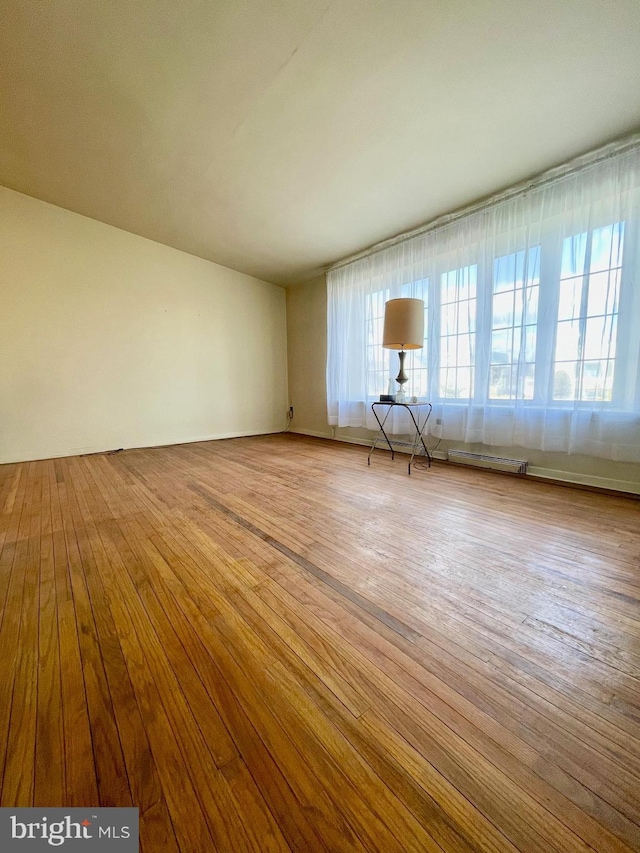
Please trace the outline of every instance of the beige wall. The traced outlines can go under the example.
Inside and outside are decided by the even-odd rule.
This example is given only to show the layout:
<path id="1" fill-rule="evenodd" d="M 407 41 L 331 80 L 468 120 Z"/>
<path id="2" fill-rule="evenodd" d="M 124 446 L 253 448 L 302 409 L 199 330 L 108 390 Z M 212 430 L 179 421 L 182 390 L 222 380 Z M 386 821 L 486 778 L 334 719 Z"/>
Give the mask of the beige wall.
<path id="1" fill-rule="evenodd" d="M 331 430 L 327 422 L 326 391 L 325 377 L 327 338 L 326 327 L 326 311 L 327 299 L 325 279 L 324 275 L 304 284 L 288 288 L 286 293 L 289 400 L 294 407 L 294 417 L 290 430 L 317 435 L 331 437 Z"/>
<path id="2" fill-rule="evenodd" d="M 326 282 L 324 275 L 306 283 L 288 288 L 287 295 L 288 359 L 289 369 L 289 399 L 294 408 L 294 418 L 290 428 L 294 432 L 358 442 L 370 442 L 373 434 L 363 429 L 332 429 L 327 423 L 325 368 L 327 339 L 326 328 Z M 605 487 L 640 492 L 640 465 L 608 461 L 586 456 L 544 452 L 512 447 L 504 448 L 442 441 L 438 448 L 439 452 L 454 448 L 525 459 L 529 460 L 529 470 L 532 474 Z"/>
<path id="3" fill-rule="evenodd" d="M 285 294 L 281 288 L 0 187 L 0 463 L 117 448 L 184 442 L 201 439 L 279 431 L 285 427 L 287 400 Z"/>

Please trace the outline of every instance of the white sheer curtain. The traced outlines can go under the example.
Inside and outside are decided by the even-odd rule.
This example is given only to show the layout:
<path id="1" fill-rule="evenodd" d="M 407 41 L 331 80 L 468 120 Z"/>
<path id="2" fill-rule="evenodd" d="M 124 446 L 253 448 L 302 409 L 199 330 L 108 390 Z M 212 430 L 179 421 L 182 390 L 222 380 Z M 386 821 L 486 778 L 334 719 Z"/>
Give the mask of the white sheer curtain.
<path id="1" fill-rule="evenodd" d="M 380 251 L 328 272 L 328 334 L 327 395 L 330 425 L 374 428 L 370 407 L 397 371 L 397 353 L 380 348 L 385 301 L 403 295 L 425 299 L 425 349 L 407 354 L 408 394 L 433 403 L 430 433 L 463 442 L 580 453 L 624 461 L 640 461 L 640 147 L 635 147 Z M 392 430 L 403 433 L 407 426 L 398 418 Z"/>

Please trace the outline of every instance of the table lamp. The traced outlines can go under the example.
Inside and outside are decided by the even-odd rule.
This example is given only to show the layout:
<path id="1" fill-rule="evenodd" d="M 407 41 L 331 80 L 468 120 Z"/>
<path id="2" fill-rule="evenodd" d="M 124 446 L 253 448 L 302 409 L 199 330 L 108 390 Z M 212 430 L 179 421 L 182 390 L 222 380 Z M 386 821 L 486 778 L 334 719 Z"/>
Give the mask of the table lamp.
<path id="1" fill-rule="evenodd" d="M 405 402 L 404 385 L 408 379 L 404 369 L 405 350 L 421 349 L 424 344 L 424 301 L 416 298 L 398 298 L 386 301 L 382 347 L 399 351 L 399 372 L 396 378 L 399 387 L 395 402 Z"/>

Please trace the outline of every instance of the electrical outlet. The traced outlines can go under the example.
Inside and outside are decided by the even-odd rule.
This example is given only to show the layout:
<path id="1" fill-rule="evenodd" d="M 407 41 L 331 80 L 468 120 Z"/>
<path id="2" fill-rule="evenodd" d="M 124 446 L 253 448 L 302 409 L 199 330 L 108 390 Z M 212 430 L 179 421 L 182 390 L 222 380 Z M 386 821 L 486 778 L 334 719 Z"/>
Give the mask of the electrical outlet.
<path id="1" fill-rule="evenodd" d="M 442 425 L 442 420 L 441 418 L 437 418 L 436 421 L 436 425 L 438 425 L 438 426 Z"/>
<path id="2" fill-rule="evenodd" d="M 288 417 L 291 419 L 293 419 L 294 413 L 293 405 L 289 407 Z"/>

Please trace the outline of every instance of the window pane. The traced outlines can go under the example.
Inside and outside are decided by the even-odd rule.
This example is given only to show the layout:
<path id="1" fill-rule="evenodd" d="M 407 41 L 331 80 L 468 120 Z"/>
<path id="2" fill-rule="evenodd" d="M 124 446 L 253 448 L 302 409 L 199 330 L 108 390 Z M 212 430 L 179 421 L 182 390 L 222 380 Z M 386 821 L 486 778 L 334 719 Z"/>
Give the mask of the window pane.
<path id="1" fill-rule="evenodd" d="M 504 329 L 492 332 L 491 361 L 492 364 L 505 364 L 511 362 L 512 352 L 512 329 Z"/>
<path id="2" fill-rule="evenodd" d="M 492 366 L 490 376 L 490 398 L 495 399 L 511 399 L 518 398 L 527 400 L 533 399 L 534 385 L 534 364 L 518 366 L 506 365 L 498 365 Z"/>
<path id="3" fill-rule="evenodd" d="M 460 299 L 474 299 L 476 295 L 477 281 L 477 265 L 473 265 L 460 270 Z"/>
<path id="4" fill-rule="evenodd" d="M 456 302 L 443 305 L 442 310 L 442 334 L 447 335 L 455 335 L 457 332 L 458 304 Z"/>
<path id="5" fill-rule="evenodd" d="M 419 369 L 414 372 L 411 377 L 411 387 L 409 391 L 410 395 L 414 395 L 420 397 L 424 397 L 428 395 L 428 383 L 427 385 L 428 377 L 427 370 L 423 368 L 424 369 Z"/>
<path id="6" fill-rule="evenodd" d="M 587 240 L 587 232 L 564 239 L 563 244 L 561 275 L 561 279 L 583 274 L 585 267 Z"/>
<path id="7" fill-rule="evenodd" d="M 503 291 L 512 291 L 516 277 L 516 254 L 511 254 L 496 259 L 494 273 L 494 295 Z"/>
<path id="8" fill-rule="evenodd" d="M 442 398 L 456 398 L 456 372 L 455 368 L 450 367 L 440 368 L 440 382 L 439 393 Z"/>
<path id="9" fill-rule="evenodd" d="M 473 381 L 473 367 L 462 367 L 460 368 L 451 368 L 441 371 L 440 395 L 445 398 L 469 399 L 472 393 Z"/>
<path id="10" fill-rule="evenodd" d="M 455 270 L 442 275 L 441 288 L 441 300 L 442 304 L 452 302 L 456 302 L 458 298 L 458 278 Z"/>
<path id="11" fill-rule="evenodd" d="M 560 282 L 559 304 L 558 311 L 558 320 L 574 319 L 580 317 L 581 309 L 583 278 L 572 278 Z"/>
<path id="12" fill-rule="evenodd" d="M 385 296 L 385 292 L 379 292 L 370 295 L 370 312 L 372 317 L 380 317 L 383 315 Z"/>
<path id="13" fill-rule="evenodd" d="M 474 341 L 476 314 L 477 265 L 446 272 L 441 277 L 441 312 L 440 383 L 440 396 L 447 398 L 469 398 L 472 394 L 474 354 Z"/>
<path id="14" fill-rule="evenodd" d="M 586 328 L 585 343 L 583 353 L 584 359 L 597 359 L 615 357 L 616 335 L 616 317 L 610 315 L 605 317 L 599 317 L 587 319 L 586 324 Z"/>
<path id="15" fill-rule="evenodd" d="M 371 396 L 377 396 L 383 393 L 386 393 L 385 377 L 383 373 L 375 372 L 368 372 L 367 383 L 367 394 Z"/>
<path id="16" fill-rule="evenodd" d="M 521 348 L 522 330 L 520 326 L 516 326 L 513 330 L 512 357 L 511 358 L 512 362 L 518 362 L 521 358 Z"/>
<path id="17" fill-rule="evenodd" d="M 366 381 L 367 395 L 375 397 L 388 392 L 389 379 L 394 379 L 398 372 L 398 352 L 382 349 L 385 304 L 393 296 L 387 288 L 365 296 L 366 333 L 366 366 L 367 376 Z M 425 345 L 423 349 L 408 351 L 405 361 L 405 371 L 409 378 L 404 387 L 407 396 L 428 396 L 428 351 L 426 345 L 426 336 L 428 328 L 426 299 L 428 294 L 428 279 L 422 279 L 403 284 L 400 289 L 401 296 L 423 299 L 425 303 Z M 393 382 L 394 390 L 397 383 Z"/>
<path id="18" fill-rule="evenodd" d="M 527 326 L 525 329 L 525 350 L 524 355 L 525 361 L 531 363 L 535 361 L 536 351 L 537 326 Z"/>
<path id="19" fill-rule="evenodd" d="M 610 401 L 613 399 L 614 366 L 616 362 L 612 359 L 606 361 L 603 377 L 601 371 L 603 396 L 603 400 Z"/>
<path id="20" fill-rule="evenodd" d="M 513 325 L 517 327 L 522 324 L 523 306 L 523 289 L 517 289 L 514 294 Z"/>
<path id="21" fill-rule="evenodd" d="M 606 401 L 611 400 L 613 387 L 613 360 L 598 360 L 596 361 L 585 361 L 583 366 L 582 387 L 581 399 L 593 401 Z"/>
<path id="22" fill-rule="evenodd" d="M 519 371 L 518 381 L 517 396 L 527 400 L 533 399 L 534 395 L 534 380 L 535 364 L 525 364 Z"/>
<path id="23" fill-rule="evenodd" d="M 468 333 L 475 331 L 475 300 L 468 300 L 461 302 L 458 308 L 458 327 L 457 331 L 459 335 L 468 335 Z"/>
<path id="24" fill-rule="evenodd" d="M 388 351 L 383 350 L 382 347 L 375 346 L 368 348 L 367 352 L 369 367 L 371 371 L 383 371 L 387 370 L 388 362 Z"/>
<path id="25" fill-rule="evenodd" d="M 556 361 L 564 361 L 577 360 L 579 356 L 580 325 L 579 321 L 570 320 L 559 322 L 557 328 L 556 353 Z"/>
<path id="26" fill-rule="evenodd" d="M 535 355 L 535 332 L 537 320 L 539 285 L 540 247 L 535 247 L 518 252 L 495 259 L 492 310 L 492 330 L 490 364 L 495 365 L 505 365 L 504 369 L 492 372 L 489 385 L 489 396 L 493 399 L 514 399 L 525 394 L 525 366 L 522 359 L 529 356 L 533 362 Z M 531 397 L 533 393 L 533 367 L 527 370 L 528 381 L 526 393 Z M 522 349 L 524 321 L 529 325 L 529 332 L 524 341 L 529 348 L 529 355 Z"/>
<path id="27" fill-rule="evenodd" d="M 501 292 L 495 295 L 493 299 L 493 329 L 509 327 L 513 325 L 513 311 L 514 295 L 512 290 L 505 292 Z"/>
<path id="28" fill-rule="evenodd" d="M 466 366 L 470 366 L 473 362 L 472 352 L 471 347 L 470 336 L 466 335 L 460 335 L 457 339 L 457 367 Z"/>
<path id="29" fill-rule="evenodd" d="M 606 401 L 612 399 L 616 344 L 616 333 L 624 232 L 624 222 L 612 224 L 563 240 L 562 276 L 575 276 L 560 282 L 560 292 L 556 346 L 556 381 L 554 399 L 577 399 L 585 401 Z M 558 391 L 558 372 L 564 369 L 563 361 L 575 361 L 571 372 L 572 392 L 567 397 L 567 384 L 563 377 Z"/>
<path id="30" fill-rule="evenodd" d="M 621 266 L 622 260 L 624 229 L 624 222 L 613 224 L 594 230 L 592 240 L 590 272 L 595 272 L 607 270 Z"/>
<path id="31" fill-rule="evenodd" d="M 592 316 L 616 313 L 618 304 L 619 285 L 621 269 L 613 270 L 596 273 L 590 276 L 589 284 L 588 305 L 588 315 Z"/>
<path id="32" fill-rule="evenodd" d="M 577 362 L 567 363 L 556 365 L 554 381 L 554 393 L 553 395 L 555 400 L 573 400 L 577 384 L 576 381 L 576 374 Z"/>
<path id="33" fill-rule="evenodd" d="M 490 376 L 490 397 L 493 399 L 511 399 L 511 371 L 512 369 L 510 364 L 505 365 L 495 365 L 491 367 Z"/>
<path id="34" fill-rule="evenodd" d="M 522 251 L 497 258 L 494 265 L 494 293 L 532 286 L 539 283 L 540 246 L 530 248 L 528 252 Z"/>
<path id="35" fill-rule="evenodd" d="M 383 318 L 381 317 L 370 321 L 367 325 L 368 332 L 367 337 L 367 343 L 372 346 L 381 346 L 383 330 Z"/>
<path id="36" fill-rule="evenodd" d="M 441 338 L 441 365 L 444 367 L 454 367 L 456 364 L 457 355 L 456 350 L 456 340 L 455 335 Z"/>
<path id="37" fill-rule="evenodd" d="M 539 286 L 531 286 L 526 289 L 524 298 L 525 310 L 524 322 L 527 324 L 532 324 L 537 322 L 538 305 L 539 295 Z"/>
<path id="38" fill-rule="evenodd" d="M 414 356 L 416 360 L 416 365 L 421 368 L 428 369 L 429 355 L 428 348 L 425 341 L 425 344 L 423 348 L 419 350 L 414 351 Z"/>
<path id="39" fill-rule="evenodd" d="M 472 393 L 472 387 L 473 367 L 460 367 L 457 371 L 457 392 L 456 396 L 460 398 L 469 398 Z"/>

